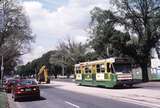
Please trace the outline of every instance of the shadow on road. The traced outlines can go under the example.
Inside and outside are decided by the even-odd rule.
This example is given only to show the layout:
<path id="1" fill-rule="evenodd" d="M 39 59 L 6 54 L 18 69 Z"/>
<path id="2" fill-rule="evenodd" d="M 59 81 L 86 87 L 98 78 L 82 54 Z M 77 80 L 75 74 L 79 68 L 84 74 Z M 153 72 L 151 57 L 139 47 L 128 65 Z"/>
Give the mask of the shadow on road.
<path id="1" fill-rule="evenodd" d="M 121 90 L 131 89 L 135 89 L 144 88 L 142 87 L 137 86 L 127 87 L 119 86 L 112 88 L 108 88 L 104 86 L 90 86 L 86 85 L 88 86 L 84 85 L 80 85 L 78 86 L 91 87 L 96 88 L 109 89 L 113 90 L 112 89 L 114 90 L 118 90 L 123 89 Z"/>
<path id="2" fill-rule="evenodd" d="M 21 102 L 27 102 L 38 101 L 42 101 L 47 99 L 43 97 L 38 98 L 40 99 L 34 98 L 22 98 L 16 101 Z"/>
<path id="3" fill-rule="evenodd" d="M 142 87 L 132 86 L 134 87 L 117 87 L 113 88 L 114 90 L 118 89 L 116 90 L 122 89 L 126 90 L 127 89 L 135 89 L 144 88 Z"/>

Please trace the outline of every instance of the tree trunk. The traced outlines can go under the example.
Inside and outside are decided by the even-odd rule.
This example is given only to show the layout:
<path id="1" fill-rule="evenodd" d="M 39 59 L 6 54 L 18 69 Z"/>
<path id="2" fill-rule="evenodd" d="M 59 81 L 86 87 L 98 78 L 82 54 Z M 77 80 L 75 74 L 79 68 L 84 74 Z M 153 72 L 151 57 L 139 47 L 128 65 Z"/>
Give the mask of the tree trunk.
<path id="1" fill-rule="evenodd" d="M 56 80 L 57 78 L 57 74 L 54 74 L 55 78 Z"/>
<path id="2" fill-rule="evenodd" d="M 70 77 L 69 73 L 68 75 L 67 73 L 67 79 L 71 78 Z"/>
<path id="3" fill-rule="evenodd" d="M 148 82 L 149 81 L 148 72 L 148 68 L 147 70 L 148 66 L 147 68 L 147 63 L 142 63 L 144 64 L 140 64 L 142 71 L 142 81 L 144 82 Z"/>

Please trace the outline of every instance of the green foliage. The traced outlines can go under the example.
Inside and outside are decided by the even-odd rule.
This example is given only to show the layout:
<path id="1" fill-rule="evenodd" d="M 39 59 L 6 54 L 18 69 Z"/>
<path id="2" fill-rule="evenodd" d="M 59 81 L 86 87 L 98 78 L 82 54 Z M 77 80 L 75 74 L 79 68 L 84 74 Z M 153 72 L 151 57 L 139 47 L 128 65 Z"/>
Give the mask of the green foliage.
<path id="1" fill-rule="evenodd" d="M 126 43 L 130 38 L 128 34 L 127 33 L 123 33 L 115 29 L 116 24 L 114 23 L 116 22 L 111 21 L 114 16 L 112 12 L 108 10 L 103 10 L 99 8 L 95 7 L 91 12 L 91 14 L 92 20 L 90 24 L 91 32 L 90 30 L 91 36 L 90 43 L 92 47 L 101 58 L 105 58 L 111 56 L 116 56 L 120 54 L 118 50 L 116 49 L 121 49 L 121 46 L 119 46 L 119 43 L 122 44 Z"/>
<path id="2" fill-rule="evenodd" d="M 34 40 L 34 36 L 31 31 L 28 18 L 25 14 L 23 10 L 23 7 L 14 0 L 1 0 L 0 4 L 3 5 L 4 15 L 4 28 L 0 34 L 0 56 L 1 56 L 3 55 L 4 59 L 5 74 L 7 74 L 11 71 L 15 69 L 13 68 L 20 62 L 20 56 L 27 53 L 30 49 L 30 45 L 33 41 Z M 0 57 L 0 58 L 1 61 L 1 57 Z"/>
<path id="3" fill-rule="evenodd" d="M 58 44 L 60 45 L 56 48 L 59 50 L 59 55 L 63 56 L 64 60 L 62 61 L 65 61 L 72 64 L 72 65 L 76 63 L 78 63 L 84 61 L 85 57 L 84 59 L 84 54 L 85 56 L 87 46 L 82 44 L 83 43 L 77 43 L 70 39 L 69 38 L 66 42 L 62 42 Z"/>
<path id="4" fill-rule="evenodd" d="M 61 72 L 64 67 L 65 74 L 64 72 L 64 74 L 68 76 L 74 72 L 74 64 L 84 61 L 85 61 L 85 57 L 86 49 L 87 48 L 86 45 L 80 44 L 82 43 L 77 43 L 72 40 L 68 39 L 69 40 L 59 43 L 59 44 L 57 48 L 57 52 L 53 54 L 52 55 L 50 59 L 50 63 L 53 64 L 59 65 L 61 68 Z"/>
<path id="5" fill-rule="evenodd" d="M 85 61 L 90 61 L 97 60 L 99 58 L 99 54 L 98 56 L 96 52 L 89 52 L 85 54 Z"/>
<path id="6" fill-rule="evenodd" d="M 150 52 L 151 48 L 154 48 L 160 37 L 160 1 L 158 0 L 112 0 L 113 5 L 116 7 L 114 12 L 109 10 L 103 10 L 99 8 L 96 8 L 91 11 L 91 15 L 92 19 L 91 24 L 91 44 L 97 53 L 100 53 L 100 55 L 107 55 L 106 53 L 106 49 L 110 47 L 113 51 L 111 52 L 117 52 L 114 54 L 111 53 L 111 55 L 127 55 L 133 58 L 138 63 L 139 63 L 143 71 L 143 80 L 146 81 L 148 80 L 147 69 L 147 67 L 150 63 L 150 56 L 151 58 Z M 119 30 L 115 29 L 118 26 L 123 28 L 125 29 Z"/>
<path id="7" fill-rule="evenodd" d="M 32 61 L 32 62 L 25 64 L 27 65 L 19 66 L 17 70 L 17 74 L 24 75 L 26 75 L 37 74 L 39 70 L 42 65 L 46 65 L 47 66 L 49 70 L 49 74 L 54 76 L 57 77 L 57 75 L 61 74 L 62 76 L 62 70 L 64 67 L 64 75 L 67 75 L 68 77 L 72 74 L 74 73 L 74 65 L 77 63 L 86 61 L 91 60 L 95 60 L 97 56 L 94 52 L 90 52 L 86 53 L 87 49 L 87 46 L 80 43 L 77 43 L 69 39 L 65 42 L 61 42 L 57 48 L 57 50 L 50 51 L 46 53 L 41 57 Z"/>
<path id="8" fill-rule="evenodd" d="M 50 72 L 50 66 L 51 68 L 49 61 L 50 55 L 55 51 L 50 51 L 45 54 L 41 56 L 43 57 L 33 60 L 32 62 L 28 62 L 26 65 L 18 66 L 17 69 L 17 74 L 21 75 L 22 76 L 30 75 L 34 75 L 38 73 L 40 68 L 42 68 L 40 67 L 44 65 L 47 66 L 47 69 L 48 67 Z"/>

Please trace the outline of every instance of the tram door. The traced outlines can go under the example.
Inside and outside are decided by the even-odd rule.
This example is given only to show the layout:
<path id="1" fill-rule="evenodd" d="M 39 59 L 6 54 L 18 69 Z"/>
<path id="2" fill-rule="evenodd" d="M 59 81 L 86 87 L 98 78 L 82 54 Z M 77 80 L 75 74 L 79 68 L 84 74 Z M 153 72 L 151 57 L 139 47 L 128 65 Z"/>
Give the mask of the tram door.
<path id="1" fill-rule="evenodd" d="M 96 81 L 103 81 L 105 77 L 105 67 L 104 63 L 100 64 L 97 64 L 96 67 Z"/>
<path id="2" fill-rule="evenodd" d="M 106 65 L 105 80 L 107 81 L 111 81 L 111 74 L 113 73 L 113 69 L 111 68 L 113 68 L 111 63 L 109 62 L 107 62 Z"/>
<path id="3" fill-rule="evenodd" d="M 82 80 L 82 75 L 80 67 L 76 67 L 75 69 L 76 75 L 76 80 Z"/>
<path id="4" fill-rule="evenodd" d="M 92 81 L 92 70 L 91 72 L 92 68 L 92 65 L 86 65 L 84 69 L 84 80 L 88 81 Z"/>

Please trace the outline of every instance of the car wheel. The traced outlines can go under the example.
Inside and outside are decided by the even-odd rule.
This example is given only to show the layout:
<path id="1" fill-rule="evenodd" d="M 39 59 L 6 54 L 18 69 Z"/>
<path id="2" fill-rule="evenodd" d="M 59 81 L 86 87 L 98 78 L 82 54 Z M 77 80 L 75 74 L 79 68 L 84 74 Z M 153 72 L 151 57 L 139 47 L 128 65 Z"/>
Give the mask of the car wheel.
<path id="1" fill-rule="evenodd" d="M 40 99 L 40 95 L 41 94 L 37 95 L 36 99 Z"/>
<path id="2" fill-rule="evenodd" d="M 14 101 L 17 101 L 18 100 L 17 96 L 14 96 Z"/>
<path id="3" fill-rule="evenodd" d="M 129 88 L 132 88 L 133 86 L 133 84 L 131 84 L 130 83 Z"/>

